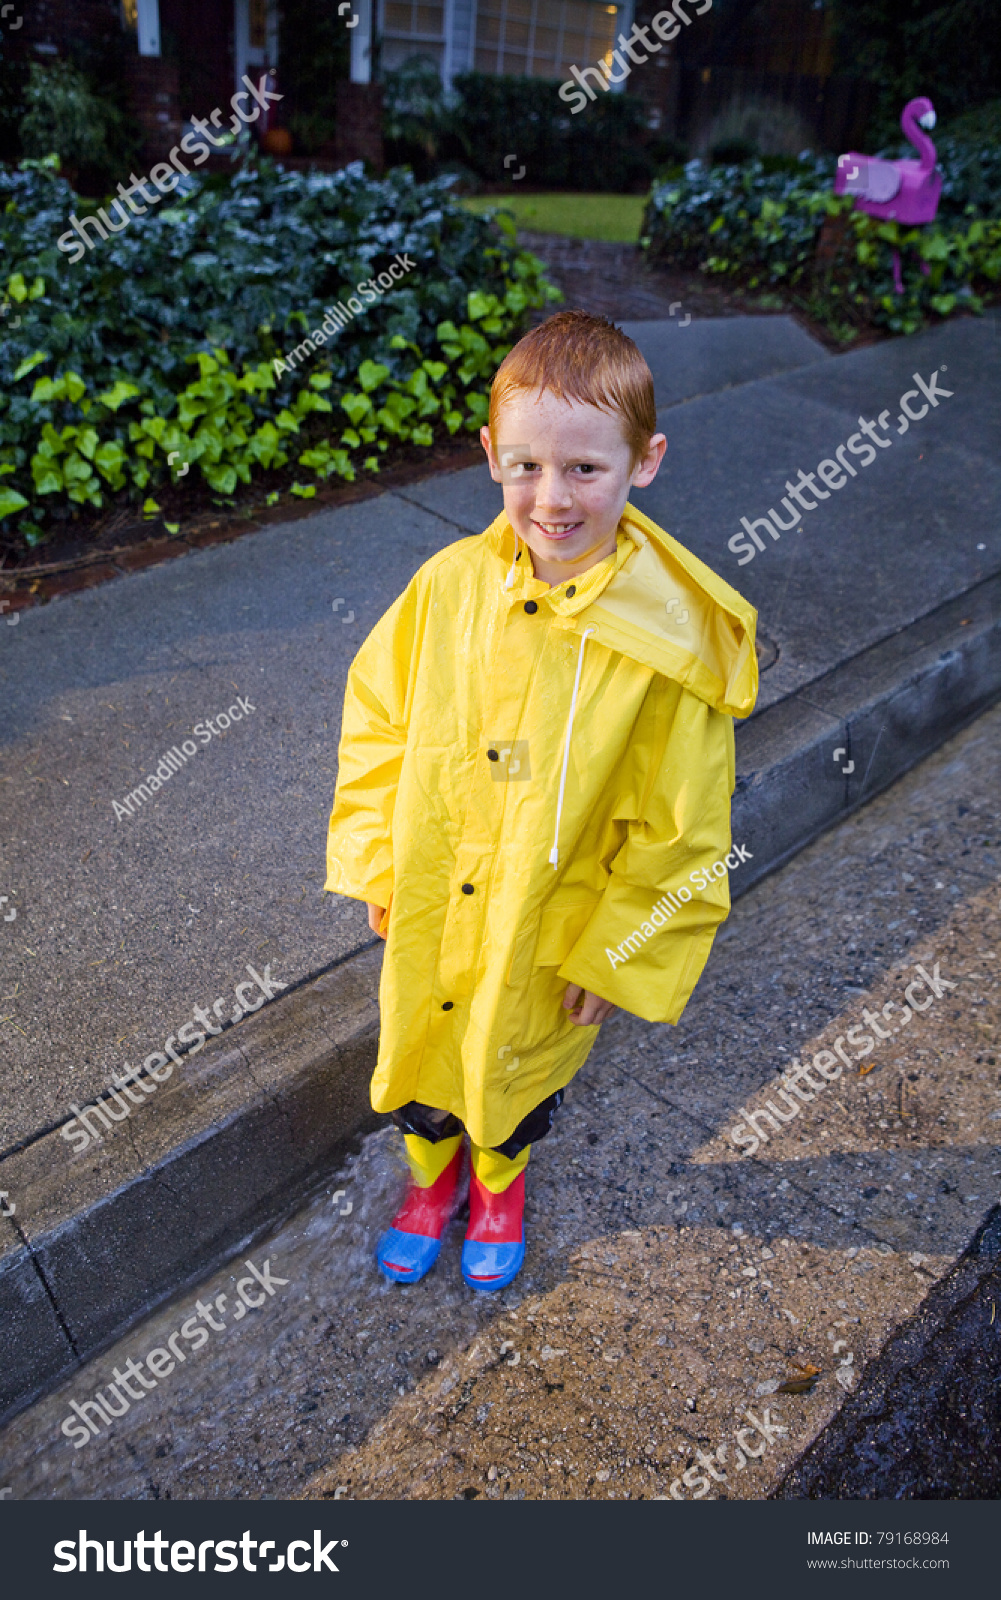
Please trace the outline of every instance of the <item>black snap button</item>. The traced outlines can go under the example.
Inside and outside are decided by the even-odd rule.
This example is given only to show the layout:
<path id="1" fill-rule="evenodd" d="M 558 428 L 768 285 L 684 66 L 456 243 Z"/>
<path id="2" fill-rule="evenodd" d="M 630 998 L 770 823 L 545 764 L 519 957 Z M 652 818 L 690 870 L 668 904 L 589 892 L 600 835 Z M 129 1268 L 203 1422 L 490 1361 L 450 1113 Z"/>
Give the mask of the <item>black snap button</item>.
<path id="1" fill-rule="evenodd" d="M 467 883 L 462 885 L 462 892 L 467 895 L 472 895 L 474 892 L 474 885 Z"/>
<path id="2" fill-rule="evenodd" d="M 495 761 L 499 760 L 499 752 L 495 749 L 490 748 L 487 752 L 488 759 Z"/>
<path id="3" fill-rule="evenodd" d="M 566 594 L 568 598 L 575 596 L 576 591 L 576 586 L 572 584 L 567 587 Z"/>
<path id="4" fill-rule="evenodd" d="M 533 614 L 537 612 L 538 606 L 534 600 L 529 600 L 525 602 L 524 609 L 526 613 Z"/>
<path id="5" fill-rule="evenodd" d="M 447 1001 L 442 1004 L 442 1011 L 448 1011 L 453 1009 L 453 1002 Z"/>

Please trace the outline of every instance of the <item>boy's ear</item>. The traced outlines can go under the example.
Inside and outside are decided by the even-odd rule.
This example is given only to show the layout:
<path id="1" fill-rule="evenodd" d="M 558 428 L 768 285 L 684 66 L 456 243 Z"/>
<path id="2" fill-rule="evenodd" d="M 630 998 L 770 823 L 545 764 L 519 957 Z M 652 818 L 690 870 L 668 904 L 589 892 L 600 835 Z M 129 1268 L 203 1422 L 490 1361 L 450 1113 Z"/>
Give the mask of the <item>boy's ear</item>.
<path id="1" fill-rule="evenodd" d="M 494 456 L 490 429 L 488 425 L 481 426 L 479 437 L 487 456 L 490 473 L 494 481 L 501 482 L 502 478 L 499 466 Z"/>
<path id="2" fill-rule="evenodd" d="M 647 450 L 635 468 L 631 480 L 632 486 L 645 487 L 652 483 L 657 474 L 667 448 L 666 435 L 656 434 L 651 437 Z"/>

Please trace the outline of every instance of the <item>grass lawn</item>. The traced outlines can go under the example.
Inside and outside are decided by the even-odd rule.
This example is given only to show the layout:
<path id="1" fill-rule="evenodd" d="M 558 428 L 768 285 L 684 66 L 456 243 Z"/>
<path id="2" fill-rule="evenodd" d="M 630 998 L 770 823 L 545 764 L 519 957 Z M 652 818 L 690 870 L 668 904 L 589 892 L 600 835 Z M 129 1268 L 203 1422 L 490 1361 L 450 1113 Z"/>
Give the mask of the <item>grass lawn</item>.
<path id="1" fill-rule="evenodd" d="M 645 199 L 643 195 L 583 193 L 523 194 L 513 193 L 509 195 L 475 196 L 461 201 L 467 208 L 478 213 L 499 205 L 514 212 L 517 227 L 529 230 L 604 241 L 634 243 L 638 240 Z"/>

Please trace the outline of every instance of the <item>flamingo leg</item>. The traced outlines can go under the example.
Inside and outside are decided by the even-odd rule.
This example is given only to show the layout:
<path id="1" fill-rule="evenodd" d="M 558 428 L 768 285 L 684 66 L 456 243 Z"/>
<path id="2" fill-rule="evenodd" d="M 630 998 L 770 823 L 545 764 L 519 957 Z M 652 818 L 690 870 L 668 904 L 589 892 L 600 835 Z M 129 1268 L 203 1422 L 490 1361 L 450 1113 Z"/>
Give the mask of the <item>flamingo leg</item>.
<path id="1" fill-rule="evenodd" d="M 903 295 L 904 289 L 901 272 L 901 263 L 899 251 L 893 249 L 893 272 L 895 292 Z"/>

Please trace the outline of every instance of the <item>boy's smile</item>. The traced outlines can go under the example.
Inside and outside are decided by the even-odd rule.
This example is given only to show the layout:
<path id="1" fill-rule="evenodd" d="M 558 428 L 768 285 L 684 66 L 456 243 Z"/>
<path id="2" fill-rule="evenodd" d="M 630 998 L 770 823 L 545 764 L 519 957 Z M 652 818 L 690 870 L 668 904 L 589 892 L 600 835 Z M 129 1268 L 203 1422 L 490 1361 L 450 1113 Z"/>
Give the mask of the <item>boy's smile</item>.
<path id="1" fill-rule="evenodd" d="M 652 483 L 667 445 L 663 434 L 654 435 L 644 456 L 634 464 L 620 417 L 587 404 L 565 401 L 545 389 L 512 393 L 502 405 L 497 421 L 496 453 L 488 426 L 481 429 L 481 440 L 488 457 L 492 478 L 503 485 L 505 513 L 519 537 L 532 551 L 535 575 L 552 586 L 588 569 L 616 549 L 616 529 L 632 487 Z"/>

